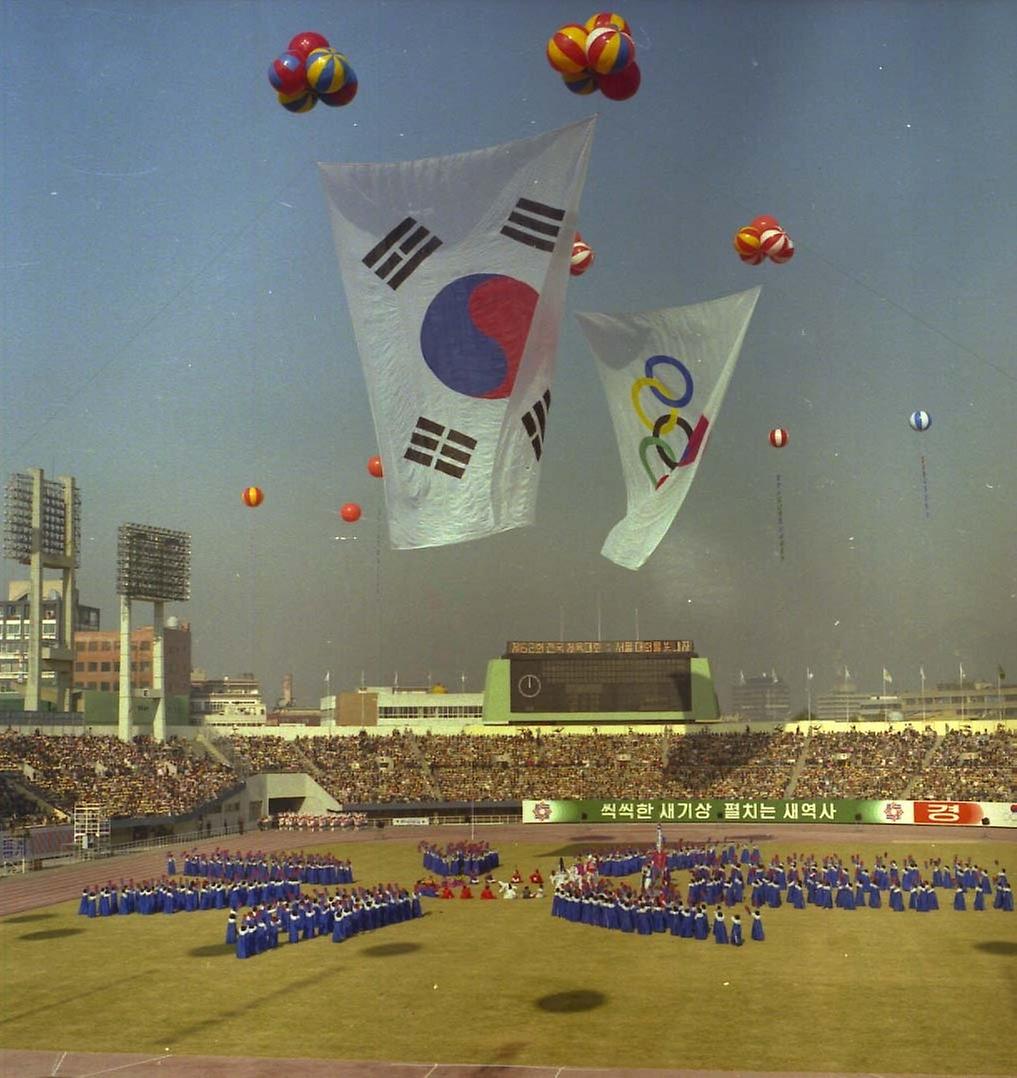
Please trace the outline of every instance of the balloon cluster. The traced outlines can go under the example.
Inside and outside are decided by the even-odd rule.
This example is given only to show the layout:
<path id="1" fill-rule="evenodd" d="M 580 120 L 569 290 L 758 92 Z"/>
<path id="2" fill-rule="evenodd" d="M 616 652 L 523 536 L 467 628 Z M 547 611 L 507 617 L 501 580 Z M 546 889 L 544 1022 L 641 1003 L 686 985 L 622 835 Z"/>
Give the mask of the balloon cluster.
<path id="1" fill-rule="evenodd" d="M 573 242 L 570 260 L 570 275 L 575 276 L 581 276 L 592 266 L 595 256 L 593 251 L 583 239 L 581 235 L 577 230 Z"/>
<path id="2" fill-rule="evenodd" d="M 584 96 L 598 90 L 611 100 L 625 100 L 634 96 L 640 86 L 641 74 L 635 59 L 635 46 L 629 25 L 621 15 L 601 11 L 581 25 L 577 23 L 562 25 L 550 38 L 547 45 L 547 57 L 552 67 L 561 74 L 567 89 Z"/>
<path id="3" fill-rule="evenodd" d="M 358 80 L 346 57 L 331 47 L 324 36 L 311 30 L 296 35 L 289 43 L 286 51 L 273 62 L 268 71 L 269 81 L 276 90 L 279 103 L 289 111 L 300 113 L 309 111 L 319 100 L 333 108 L 351 103 L 357 92 Z"/>
<path id="4" fill-rule="evenodd" d="M 788 262 L 793 256 L 795 249 L 792 241 L 774 217 L 767 215 L 759 215 L 750 224 L 736 231 L 733 240 L 734 248 L 743 262 L 753 265 L 759 265 L 766 257 L 776 263 Z"/>

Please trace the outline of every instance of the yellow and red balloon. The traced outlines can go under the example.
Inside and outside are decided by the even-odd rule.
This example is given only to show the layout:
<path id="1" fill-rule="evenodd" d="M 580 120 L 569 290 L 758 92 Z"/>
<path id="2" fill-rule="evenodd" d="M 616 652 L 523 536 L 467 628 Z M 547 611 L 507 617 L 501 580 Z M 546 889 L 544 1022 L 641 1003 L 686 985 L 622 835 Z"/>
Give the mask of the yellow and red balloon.
<path id="1" fill-rule="evenodd" d="M 641 73 L 635 62 L 635 43 L 628 23 L 622 16 L 611 12 L 598 12 L 583 24 L 571 23 L 559 27 L 547 42 L 546 55 L 551 66 L 562 75 L 566 88 L 578 95 L 587 95 L 599 89 L 609 99 L 620 101 L 630 98 L 638 91 L 641 81 Z"/>
<path id="2" fill-rule="evenodd" d="M 260 487 L 254 486 L 247 486 L 242 493 L 242 501 L 248 507 L 255 508 L 261 505 L 264 499 L 264 494 Z"/>

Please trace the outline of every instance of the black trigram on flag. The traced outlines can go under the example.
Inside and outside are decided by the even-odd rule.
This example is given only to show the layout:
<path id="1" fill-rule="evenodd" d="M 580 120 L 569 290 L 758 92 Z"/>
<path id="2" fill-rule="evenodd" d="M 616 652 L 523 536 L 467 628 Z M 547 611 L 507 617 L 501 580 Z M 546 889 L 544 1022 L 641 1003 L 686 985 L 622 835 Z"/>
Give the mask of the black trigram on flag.
<path id="1" fill-rule="evenodd" d="M 530 410 L 522 416 L 521 420 L 527 435 L 530 438 L 537 462 L 541 459 L 543 442 L 545 434 L 546 422 L 551 400 L 550 389 L 544 391 L 541 399 L 537 400 Z"/>
<path id="2" fill-rule="evenodd" d="M 362 260 L 364 265 L 395 290 L 416 270 L 419 265 L 441 245 L 442 241 L 425 227 L 419 224 L 411 217 L 407 217 L 390 231 Z M 375 265 L 386 255 L 379 265 Z"/>
<path id="3" fill-rule="evenodd" d="M 404 458 L 442 472 L 457 479 L 462 478 L 477 443 L 475 439 L 459 431 L 444 426 L 421 416 L 418 420 Z"/>
<path id="4" fill-rule="evenodd" d="M 564 218 L 566 211 L 524 198 L 520 198 L 516 203 L 514 211 L 509 215 L 507 223 L 501 228 L 501 234 L 526 245 L 548 252 L 553 252 L 556 240 L 561 230 L 559 224 Z"/>

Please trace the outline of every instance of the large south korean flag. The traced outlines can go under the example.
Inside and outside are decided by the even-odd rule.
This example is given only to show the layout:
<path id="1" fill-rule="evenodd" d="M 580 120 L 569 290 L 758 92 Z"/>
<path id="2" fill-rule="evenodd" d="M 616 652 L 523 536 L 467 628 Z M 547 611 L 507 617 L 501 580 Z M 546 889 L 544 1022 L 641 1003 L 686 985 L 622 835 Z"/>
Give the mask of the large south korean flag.
<path id="1" fill-rule="evenodd" d="M 595 125 L 590 119 L 550 133 L 468 153 L 389 164 L 320 164 L 341 271 L 366 381 L 383 464 L 391 543 L 395 548 L 418 548 L 458 543 L 533 523 L 549 411 L 554 364 L 579 204 Z"/>

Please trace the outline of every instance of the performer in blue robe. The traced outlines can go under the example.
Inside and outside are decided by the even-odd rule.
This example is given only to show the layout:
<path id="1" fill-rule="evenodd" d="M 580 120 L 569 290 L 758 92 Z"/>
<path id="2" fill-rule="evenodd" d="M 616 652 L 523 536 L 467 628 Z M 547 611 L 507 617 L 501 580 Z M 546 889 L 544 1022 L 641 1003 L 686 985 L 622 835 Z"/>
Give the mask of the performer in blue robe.
<path id="1" fill-rule="evenodd" d="M 714 914 L 713 929 L 713 933 L 714 939 L 717 944 L 728 944 L 728 935 L 726 923 L 722 910 L 719 906 Z"/>
<path id="2" fill-rule="evenodd" d="M 654 933 L 663 933 L 667 931 L 667 927 L 665 911 L 662 907 L 655 905 L 652 909 L 652 925 Z"/>
<path id="3" fill-rule="evenodd" d="M 758 910 L 752 911 L 752 922 L 750 934 L 752 940 L 761 942 L 765 940 L 765 935 L 761 916 Z"/>
<path id="4" fill-rule="evenodd" d="M 1014 912 L 1014 900 L 1012 887 L 1007 882 L 1003 887 L 997 889 L 1003 891 L 1003 899 L 1001 908 L 1006 912 Z"/>
<path id="5" fill-rule="evenodd" d="M 246 924 L 241 923 L 237 930 L 237 934 L 235 944 L 235 951 L 237 959 L 244 959 L 250 957 L 248 950 L 248 929 Z"/>
<path id="6" fill-rule="evenodd" d="M 237 916 L 236 912 L 231 911 L 227 919 L 225 942 L 228 945 L 235 945 L 237 938 Z"/>
<path id="7" fill-rule="evenodd" d="M 953 904 L 954 910 L 962 911 L 966 911 L 966 893 L 963 886 L 958 886 L 955 892 Z"/>
<path id="8" fill-rule="evenodd" d="M 697 940 L 702 941 L 709 939 L 709 928 L 707 914 L 701 905 L 696 911 L 693 918 L 694 930 L 694 935 Z"/>
<path id="9" fill-rule="evenodd" d="M 167 853 L 166 870 L 167 875 L 172 876 L 176 875 L 176 863 L 174 855 L 171 851 Z"/>
<path id="10" fill-rule="evenodd" d="M 869 908 L 881 908 L 881 894 L 879 888 L 873 885 L 869 890 Z"/>
<path id="11" fill-rule="evenodd" d="M 926 893 L 925 897 L 926 907 L 927 910 L 938 910 L 939 908 L 938 897 L 934 889 L 930 886 L 926 884 Z"/>
<path id="12" fill-rule="evenodd" d="M 976 888 L 974 894 L 973 909 L 976 911 L 983 911 L 985 908 L 985 892 L 980 888 Z"/>
<path id="13" fill-rule="evenodd" d="M 739 947 L 743 945 L 743 931 L 739 914 L 733 914 L 730 936 L 730 941 L 732 945 Z"/>

